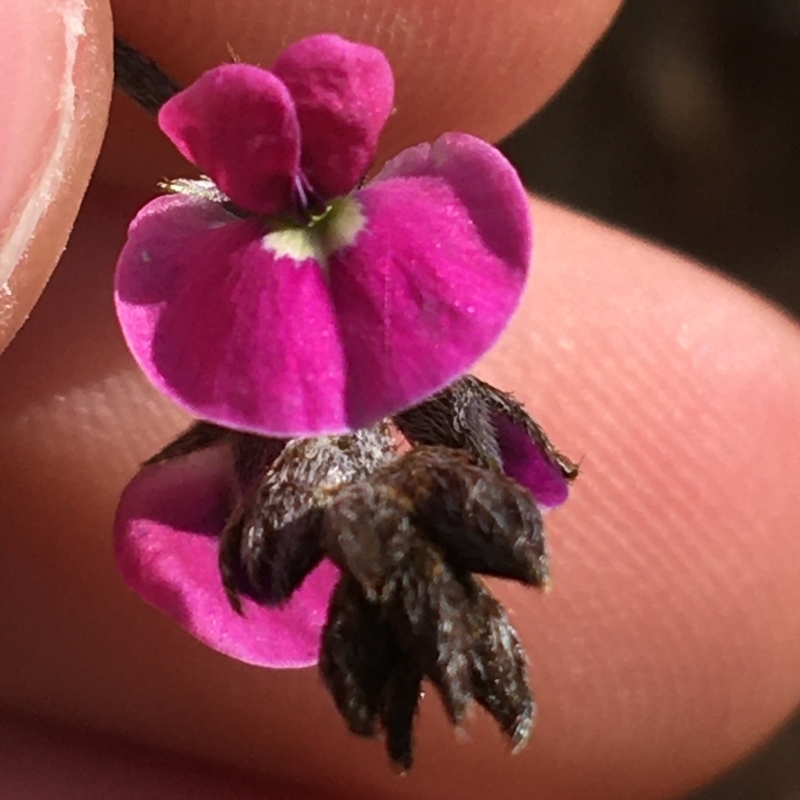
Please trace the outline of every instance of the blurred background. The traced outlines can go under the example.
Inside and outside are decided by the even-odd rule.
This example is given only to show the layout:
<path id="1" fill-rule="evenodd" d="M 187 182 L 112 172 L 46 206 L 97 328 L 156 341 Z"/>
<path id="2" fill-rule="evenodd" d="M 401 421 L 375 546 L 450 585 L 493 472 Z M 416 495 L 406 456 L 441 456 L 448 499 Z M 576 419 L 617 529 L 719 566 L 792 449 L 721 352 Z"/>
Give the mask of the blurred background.
<path id="1" fill-rule="evenodd" d="M 531 189 L 694 256 L 737 277 L 800 315 L 800 18 L 800 0 L 628 0 L 610 32 L 567 87 L 538 116 L 504 143 L 506 151 Z"/>
<path id="2" fill-rule="evenodd" d="M 692 256 L 757 289 L 800 318 L 800 0 L 628 0 L 611 31 L 565 89 L 539 115 L 505 142 L 503 148 L 532 190 Z M 800 800 L 800 715 L 763 750 L 710 787 L 692 795 L 691 800 Z"/>

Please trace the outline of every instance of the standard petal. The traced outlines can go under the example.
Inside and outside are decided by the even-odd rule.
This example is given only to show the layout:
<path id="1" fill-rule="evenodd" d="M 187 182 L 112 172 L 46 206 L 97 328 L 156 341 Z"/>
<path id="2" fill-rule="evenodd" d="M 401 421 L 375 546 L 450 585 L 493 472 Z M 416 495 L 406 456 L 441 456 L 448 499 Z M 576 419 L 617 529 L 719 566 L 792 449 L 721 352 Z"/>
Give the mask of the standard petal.
<path id="1" fill-rule="evenodd" d="M 446 184 L 460 207 L 460 212 L 468 217 L 485 247 L 504 261 L 509 268 L 527 273 L 532 251 L 532 232 L 529 202 L 517 172 L 498 149 L 476 137 L 461 133 L 445 133 L 432 145 L 423 144 L 407 149 L 386 164 L 375 179 L 373 185 L 385 182 L 392 178 L 434 177 Z M 440 209 L 440 214 L 446 215 L 455 212 L 455 206 Z"/>
<path id="2" fill-rule="evenodd" d="M 297 116 L 291 96 L 283 82 L 268 71 L 247 64 L 228 64 L 208 71 L 192 84 L 165 103 L 158 115 L 159 126 L 183 155 L 214 180 L 217 186 L 239 206 L 254 213 L 270 214 L 291 209 L 293 184 L 299 168 L 300 138 Z"/>
<path id="3" fill-rule="evenodd" d="M 517 305 L 528 271 L 531 252 L 531 227 L 526 195 L 514 170 L 494 148 L 468 135 L 443 136 L 427 152 L 426 171 L 420 165 L 424 151 L 414 148 L 415 173 L 411 176 L 385 176 L 354 195 L 365 222 L 350 244 L 335 251 L 330 259 L 330 283 L 347 363 L 347 419 L 351 428 L 364 426 L 422 400 L 464 373 L 496 341 Z"/>
<path id="4" fill-rule="evenodd" d="M 218 538 L 230 508 L 231 470 L 229 456 L 223 448 L 215 448 L 144 469 L 129 483 L 120 501 L 115 524 L 115 556 L 126 584 L 152 605 L 169 615 L 191 634 L 214 649 L 247 663 L 271 667 L 301 667 L 316 664 L 329 600 L 339 572 L 328 560 L 314 570 L 286 604 L 278 608 L 264 608 L 244 598 L 242 617 L 233 611 L 223 590 L 218 569 Z"/>
<path id="5" fill-rule="evenodd" d="M 326 199 L 345 194 L 354 188 L 368 170 L 374 156 L 379 136 L 392 108 L 394 91 L 394 81 L 390 65 L 381 51 L 371 46 L 350 42 L 330 33 L 306 38 L 290 46 L 280 54 L 272 70 L 287 86 L 294 100 L 302 134 L 302 169 L 315 191 Z"/>
<path id="6" fill-rule="evenodd" d="M 548 457 L 544 449 L 519 425 L 509 416 L 498 414 L 493 417 L 505 473 L 531 492 L 542 510 L 557 507 L 567 500 L 569 492 L 569 484 L 562 471 L 552 458 Z"/>
<path id="7" fill-rule="evenodd" d="M 153 201 L 134 219 L 116 271 L 116 308 L 127 343 L 145 374 L 162 392 L 196 416 L 228 427 L 277 437 L 347 430 L 344 406 L 345 369 L 336 322 L 327 287 L 324 265 L 304 248 L 304 241 L 272 234 L 266 238 L 257 221 L 234 219 L 216 204 L 186 196 L 164 196 Z"/>
<path id="8" fill-rule="evenodd" d="M 385 163 L 371 183 L 376 183 L 390 178 L 409 177 L 423 177 L 431 173 L 431 152 L 432 146 L 428 141 L 407 148 Z"/>

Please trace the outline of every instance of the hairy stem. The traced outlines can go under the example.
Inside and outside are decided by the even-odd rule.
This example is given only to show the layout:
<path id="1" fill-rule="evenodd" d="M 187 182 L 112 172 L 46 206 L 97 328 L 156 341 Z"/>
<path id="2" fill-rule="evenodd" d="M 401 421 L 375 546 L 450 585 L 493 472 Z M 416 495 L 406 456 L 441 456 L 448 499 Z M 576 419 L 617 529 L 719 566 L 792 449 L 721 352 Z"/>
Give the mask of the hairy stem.
<path id="1" fill-rule="evenodd" d="M 121 39 L 114 37 L 114 56 L 115 86 L 136 102 L 150 114 L 155 115 L 163 104 L 182 88 L 175 82 L 151 59 L 143 55 Z"/>

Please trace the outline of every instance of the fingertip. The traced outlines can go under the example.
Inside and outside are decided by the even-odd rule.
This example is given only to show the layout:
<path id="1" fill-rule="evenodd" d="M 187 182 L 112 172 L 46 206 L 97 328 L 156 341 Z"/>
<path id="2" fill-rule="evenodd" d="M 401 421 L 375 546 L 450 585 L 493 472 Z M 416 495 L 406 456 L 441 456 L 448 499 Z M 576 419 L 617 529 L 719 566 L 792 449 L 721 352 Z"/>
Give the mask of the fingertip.
<path id="1" fill-rule="evenodd" d="M 67 240 L 95 162 L 104 132 L 111 85 L 110 45 L 111 41 L 109 8 L 100 0 L 86 3 L 81 0 L 54 3 L 43 0 L 17 0 L 3 5 L 3 24 L 0 29 L 0 103 L 4 109 L 4 121 L 0 131 L 0 172 L 3 176 L 0 205 L 0 352 L 6 346 L 24 321 L 41 292 Z"/>
<path id="2" fill-rule="evenodd" d="M 517 320 L 484 368 L 489 378 L 513 389 L 568 455 L 584 460 L 569 503 L 548 518 L 553 568 L 553 590 L 547 598 L 534 598 L 511 587 L 501 587 L 530 654 L 541 710 L 539 727 L 532 749 L 540 757 L 542 783 L 567 796 L 666 797 L 699 785 L 743 757 L 780 724 L 800 700 L 800 545 L 796 534 L 800 513 L 795 477 L 800 470 L 800 329 L 786 315 L 751 293 L 683 259 L 543 203 L 534 204 L 539 233 L 532 283 Z"/>
<path id="3" fill-rule="evenodd" d="M 280 51 L 292 42 L 315 33 L 332 32 L 379 47 L 387 54 L 396 78 L 395 109 L 381 137 L 376 166 L 410 145 L 433 140 L 446 131 L 462 131 L 493 142 L 510 132 L 550 98 L 566 80 L 609 25 L 621 0 L 509 0 L 501 4 L 472 0 L 397 0 L 391 3 L 362 0 L 343 0 L 333 3 L 316 0 L 276 0 L 268 4 L 244 0 L 196 0 L 191 6 L 184 0 L 166 0 L 144 6 L 135 0 L 114 0 L 115 23 L 119 34 L 159 63 L 179 82 L 188 83 L 204 71 L 231 59 L 231 51 L 243 61 L 269 68 Z M 187 168 L 171 152 L 150 121 L 123 98 L 116 100 L 108 138 L 99 169 L 105 181 L 151 190 L 164 175 L 181 176 Z"/>
<path id="4" fill-rule="evenodd" d="M 155 752 L 133 745 L 126 740 L 94 735 L 46 724 L 39 720 L 5 713 L 0 719 L 0 780 L 6 797 L 39 800 L 47 798 L 75 798 L 113 800 L 207 800 L 222 798 L 229 800 L 294 800 L 303 794 L 281 787 L 270 786 L 252 776 L 198 761 Z"/>

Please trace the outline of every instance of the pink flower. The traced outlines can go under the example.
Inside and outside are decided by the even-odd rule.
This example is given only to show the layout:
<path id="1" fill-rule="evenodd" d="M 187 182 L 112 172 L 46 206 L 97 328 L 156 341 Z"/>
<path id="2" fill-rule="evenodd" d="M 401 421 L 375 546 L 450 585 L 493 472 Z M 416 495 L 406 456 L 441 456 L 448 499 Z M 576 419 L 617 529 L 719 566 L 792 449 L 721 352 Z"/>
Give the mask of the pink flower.
<path id="1" fill-rule="evenodd" d="M 212 69 L 161 107 L 159 124 L 180 151 L 211 179 L 173 183 L 176 192 L 149 202 L 132 223 L 116 276 L 116 306 L 127 343 L 147 377 L 165 394 L 198 417 L 235 429 L 275 436 L 313 435 L 359 429 L 421 401 L 465 372 L 496 340 L 517 305 L 531 258 L 531 233 L 527 200 L 516 173 L 497 150 L 470 135 L 451 133 L 398 154 L 365 186 L 360 183 L 370 167 L 381 130 L 393 106 L 393 77 L 381 51 L 327 34 L 301 40 L 280 54 L 271 71 L 240 63 Z"/>

